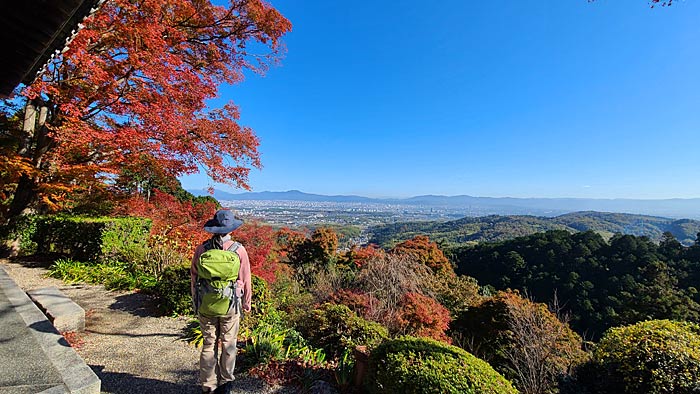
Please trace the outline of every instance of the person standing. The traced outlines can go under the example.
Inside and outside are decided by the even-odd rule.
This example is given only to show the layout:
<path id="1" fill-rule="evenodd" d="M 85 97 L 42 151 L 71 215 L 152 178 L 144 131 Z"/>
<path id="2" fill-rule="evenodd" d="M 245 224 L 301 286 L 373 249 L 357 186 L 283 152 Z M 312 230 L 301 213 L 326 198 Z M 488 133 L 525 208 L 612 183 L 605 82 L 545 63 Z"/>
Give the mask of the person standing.
<path id="1" fill-rule="evenodd" d="M 231 393 L 237 350 L 236 345 L 241 315 L 241 311 L 249 312 L 251 308 L 252 293 L 251 272 L 249 258 L 244 246 L 231 240 L 230 233 L 242 225 L 243 221 L 235 217 L 233 211 L 222 209 L 216 212 L 213 218 L 205 223 L 203 229 L 213 236 L 197 247 L 192 259 L 191 270 L 191 293 L 195 310 L 199 320 L 203 337 L 203 343 L 200 358 L 200 381 L 203 393 L 223 393 L 227 394 Z"/>

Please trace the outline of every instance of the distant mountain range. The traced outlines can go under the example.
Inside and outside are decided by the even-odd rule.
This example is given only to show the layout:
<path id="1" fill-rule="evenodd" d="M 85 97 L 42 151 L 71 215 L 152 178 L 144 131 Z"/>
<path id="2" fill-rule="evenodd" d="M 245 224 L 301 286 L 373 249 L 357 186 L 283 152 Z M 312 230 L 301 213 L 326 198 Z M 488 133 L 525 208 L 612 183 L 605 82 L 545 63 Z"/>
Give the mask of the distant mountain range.
<path id="1" fill-rule="evenodd" d="M 554 217 L 516 216 L 503 216 L 467 217 L 452 221 L 431 221 L 398 223 L 373 227 L 368 230 L 372 235 L 370 242 L 389 247 L 418 235 L 428 235 L 432 240 L 454 245 L 472 242 L 500 241 L 550 230 L 566 230 L 572 232 L 593 230 L 608 238 L 617 233 L 646 236 L 655 241 L 660 240 L 663 233 L 667 231 L 672 233 L 676 239 L 686 245 L 693 244 L 700 229 L 700 221 L 688 219 L 673 219 L 651 216 L 615 213 L 591 212 L 577 212 Z"/>
<path id="2" fill-rule="evenodd" d="M 351 195 L 323 195 L 306 193 L 296 190 L 281 192 L 264 192 L 232 193 L 216 190 L 213 196 L 219 200 L 262 200 L 269 201 L 276 200 L 321 202 L 398 204 L 431 207 L 456 211 L 467 216 L 482 216 L 491 214 L 506 215 L 535 215 L 552 217 L 572 212 L 587 211 L 596 211 L 639 214 L 676 218 L 687 218 L 700 219 L 700 198 L 686 199 L 661 199 L 653 200 L 631 199 L 596 199 L 574 198 L 509 198 L 475 197 L 466 195 L 452 196 L 427 195 L 401 199 L 380 199 Z M 209 195 L 205 190 L 188 190 L 195 195 Z"/>

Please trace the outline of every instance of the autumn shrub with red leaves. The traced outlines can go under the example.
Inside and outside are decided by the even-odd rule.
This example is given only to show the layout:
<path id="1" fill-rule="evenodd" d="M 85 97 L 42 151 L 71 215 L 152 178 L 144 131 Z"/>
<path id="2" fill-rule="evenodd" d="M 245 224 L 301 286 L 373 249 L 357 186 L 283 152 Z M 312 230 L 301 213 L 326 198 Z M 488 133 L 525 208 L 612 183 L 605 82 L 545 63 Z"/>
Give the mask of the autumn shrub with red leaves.
<path id="1" fill-rule="evenodd" d="M 149 218 L 153 221 L 151 232 L 152 242 L 169 247 L 186 256 L 191 256 L 197 246 L 211 236 L 202 229 L 203 224 L 212 217 L 217 208 L 214 202 L 193 203 L 189 201 L 179 201 L 176 197 L 156 190 L 149 201 L 141 197 L 133 197 L 127 200 L 116 213 Z M 278 255 L 276 251 L 278 235 L 273 228 L 256 221 L 252 221 L 244 224 L 232 233 L 232 238 L 244 245 L 249 256 L 252 273 L 261 277 L 268 282 L 274 281 L 277 270 Z"/>
<path id="2" fill-rule="evenodd" d="M 385 254 L 384 250 L 378 246 L 374 244 L 369 244 L 369 245 L 358 247 L 354 247 L 345 253 L 344 258 L 348 265 L 352 265 L 357 268 L 361 268 L 373 259 L 382 258 Z"/>
<path id="3" fill-rule="evenodd" d="M 333 371 L 323 366 L 313 365 L 297 360 L 272 360 L 266 364 L 253 367 L 249 371 L 249 375 L 260 379 L 271 385 L 280 385 L 294 387 L 300 392 L 305 392 L 304 387 L 317 380 L 323 380 L 327 382 L 333 382 Z"/>
<path id="4" fill-rule="evenodd" d="M 375 297 L 360 290 L 348 289 L 340 289 L 334 293 L 328 298 L 327 302 L 335 304 L 341 304 L 346 306 L 351 310 L 366 319 L 370 317 L 375 307 L 376 309 L 379 302 Z"/>
<path id="5" fill-rule="evenodd" d="M 454 270 L 450 262 L 436 243 L 431 241 L 428 236 L 419 235 L 411 239 L 398 244 L 391 250 L 391 254 L 401 255 L 423 264 L 430 268 L 433 272 L 451 275 L 455 275 Z"/>
<path id="6" fill-rule="evenodd" d="M 248 253 L 251 267 L 251 272 L 255 275 L 259 276 L 269 283 L 274 282 L 276 273 L 278 269 L 278 255 L 276 254 L 277 236 L 277 232 L 271 227 L 256 221 L 251 221 L 244 224 L 231 234 L 232 238 L 243 245 Z"/>
<path id="7" fill-rule="evenodd" d="M 418 337 L 425 337 L 434 339 L 448 343 L 452 342 L 446 334 L 451 319 L 449 311 L 433 298 L 417 293 L 405 293 L 400 303 L 400 309 L 396 319 L 397 328 L 401 333 Z"/>
<path id="8" fill-rule="evenodd" d="M 205 221 L 211 218 L 216 210 L 216 204 L 212 202 L 194 203 L 190 201 L 180 201 L 174 196 L 155 190 L 149 201 L 140 196 L 133 196 L 122 203 L 115 213 L 123 215 L 145 217 L 152 220 L 151 235 L 151 241 L 163 246 L 166 246 L 184 255 L 191 256 L 196 246 L 205 240 L 208 236 L 201 227 Z"/>

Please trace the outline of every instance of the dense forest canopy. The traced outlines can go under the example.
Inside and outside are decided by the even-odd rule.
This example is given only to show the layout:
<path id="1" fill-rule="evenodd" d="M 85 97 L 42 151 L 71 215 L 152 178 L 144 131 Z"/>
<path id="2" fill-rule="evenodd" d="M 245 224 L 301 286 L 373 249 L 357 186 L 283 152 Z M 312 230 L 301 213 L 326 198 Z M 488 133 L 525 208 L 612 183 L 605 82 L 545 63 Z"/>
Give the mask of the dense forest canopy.
<path id="1" fill-rule="evenodd" d="M 661 241 L 663 232 L 669 232 L 685 246 L 692 245 L 700 228 L 700 221 L 685 219 L 672 219 L 652 216 L 588 211 L 571 213 L 552 218 L 531 216 L 504 216 L 466 217 L 458 220 L 443 222 L 436 221 L 408 222 L 377 226 L 370 229 L 372 236 L 371 242 L 387 247 L 416 236 L 426 234 L 433 240 L 445 245 L 455 245 L 469 242 L 474 243 L 486 241 L 501 241 L 549 230 L 566 230 L 572 232 L 593 230 L 608 238 L 617 233 L 646 236 L 655 241 Z"/>
<path id="2" fill-rule="evenodd" d="M 607 242 L 601 235 L 591 231 L 573 233 L 559 230 L 536 234 L 505 241 L 453 248 L 449 253 L 456 264 L 458 273 L 476 278 L 481 285 L 492 286 L 496 289 L 517 289 L 541 302 L 550 302 L 556 297 L 565 311 L 571 314 L 571 326 L 583 336 L 597 338 L 608 328 L 650 319 L 674 319 L 698 322 L 700 318 L 700 295 L 696 289 L 700 280 L 700 243 L 685 248 L 669 233 L 664 233 L 659 245 L 645 236 L 615 235 Z"/>

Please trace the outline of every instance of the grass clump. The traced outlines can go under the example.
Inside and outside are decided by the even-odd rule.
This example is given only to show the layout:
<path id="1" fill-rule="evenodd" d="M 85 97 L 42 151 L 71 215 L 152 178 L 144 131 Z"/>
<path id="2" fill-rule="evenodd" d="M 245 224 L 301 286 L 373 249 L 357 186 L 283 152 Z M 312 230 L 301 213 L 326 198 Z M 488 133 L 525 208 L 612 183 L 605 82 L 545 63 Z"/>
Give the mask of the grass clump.
<path id="1" fill-rule="evenodd" d="M 70 259 L 58 259 L 50 266 L 48 276 L 62 280 L 68 283 L 79 283 L 102 284 L 109 290 L 134 290 L 138 289 L 145 290 L 155 287 L 156 281 L 154 277 L 134 269 L 130 264 L 121 262 L 99 263 L 88 263 L 77 261 Z"/>

